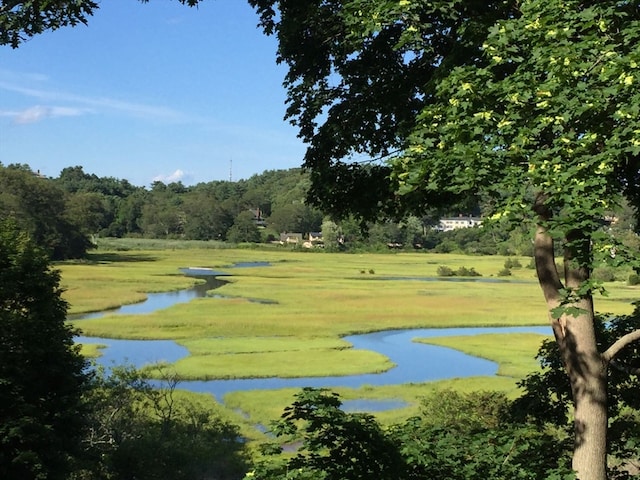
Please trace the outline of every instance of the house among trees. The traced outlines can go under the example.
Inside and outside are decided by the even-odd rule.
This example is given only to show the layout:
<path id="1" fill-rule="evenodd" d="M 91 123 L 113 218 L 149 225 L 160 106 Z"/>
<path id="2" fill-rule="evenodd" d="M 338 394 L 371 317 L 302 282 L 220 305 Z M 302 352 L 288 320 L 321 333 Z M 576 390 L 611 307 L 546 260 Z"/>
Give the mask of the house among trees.
<path id="1" fill-rule="evenodd" d="M 436 230 L 443 231 L 449 231 L 462 228 L 469 228 L 482 225 L 482 220 L 480 217 L 468 216 L 463 216 L 461 215 L 457 217 L 447 217 L 440 219 L 438 226 L 437 225 Z"/>
<path id="2" fill-rule="evenodd" d="M 311 232 L 307 234 L 307 238 L 301 233 L 280 233 L 280 245 L 301 245 L 305 248 L 320 248 L 324 247 L 323 237 L 321 232 Z"/>
<path id="3" fill-rule="evenodd" d="M 324 242 L 322 232 L 309 232 L 307 240 L 303 243 L 303 247 L 308 248 L 324 248 Z"/>
<path id="4" fill-rule="evenodd" d="M 253 221 L 254 223 L 257 227 L 262 228 L 266 227 L 266 222 L 264 218 L 262 210 L 259 208 L 253 208 L 255 209 L 250 209 L 250 210 L 253 215 Z"/>
<path id="5" fill-rule="evenodd" d="M 288 245 L 293 244 L 297 244 L 302 243 L 303 239 L 303 234 L 301 233 L 286 233 L 286 232 L 280 234 L 280 244 L 286 244 Z"/>

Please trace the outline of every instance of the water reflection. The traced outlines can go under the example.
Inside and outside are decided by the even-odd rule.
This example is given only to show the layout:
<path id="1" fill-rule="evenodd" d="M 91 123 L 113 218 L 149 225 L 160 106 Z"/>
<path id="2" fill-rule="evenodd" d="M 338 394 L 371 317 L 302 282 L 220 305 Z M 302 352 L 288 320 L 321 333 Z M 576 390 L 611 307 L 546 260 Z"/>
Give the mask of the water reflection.
<path id="1" fill-rule="evenodd" d="M 107 369 L 114 366 L 127 364 L 140 368 L 160 362 L 173 363 L 189 355 L 188 349 L 171 340 L 126 340 L 103 338 L 77 336 L 76 342 L 82 344 L 97 344 L 103 346 L 101 349 L 101 355 L 96 361 L 99 365 L 103 366 Z"/>
<path id="2" fill-rule="evenodd" d="M 191 288 L 183 290 L 157 293 L 149 293 L 144 301 L 137 303 L 125 305 L 115 309 L 99 312 L 71 315 L 67 318 L 70 320 L 79 320 L 96 318 L 100 318 L 106 315 L 115 315 L 142 314 L 150 313 L 182 303 L 186 303 L 194 299 L 207 296 L 207 292 L 220 287 L 228 282 L 219 279 L 213 276 L 202 276 L 206 281 Z"/>

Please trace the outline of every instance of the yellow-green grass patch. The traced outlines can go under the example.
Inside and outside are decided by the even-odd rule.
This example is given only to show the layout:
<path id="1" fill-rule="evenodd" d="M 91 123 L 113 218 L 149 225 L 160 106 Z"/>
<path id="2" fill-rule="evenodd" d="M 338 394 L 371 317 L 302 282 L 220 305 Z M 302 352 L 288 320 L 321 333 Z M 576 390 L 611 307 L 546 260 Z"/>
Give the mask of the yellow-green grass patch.
<path id="1" fill-rule="evenodd" d="M 293 377 L 322 377 L 328 375 L 353 375 L 365 373 L 376 373 L 385 371 L 395 365 L 386 357 L 376 352 L 361 350 L 312 349 L 304 351 L 299 350 L 289 351 L 190 356 L 174 363 L 172 367 L 181 378 L 191 379 L 238 378 Z"/>
<path id="2" fill-rule="evenodd" d="M 496 362 L 499 366 L 498 375 L 520 379 L 539 368 L 539 364 L 535 358 L 542 341 L 552 337 L 533 333 L 512 333 L 510 334 L 483 334 L 468 336 L 439 337 L 414 339 L 418 342 L 436 345 L 455 349 L 471 355 Z"/>
<path id="3" fill-rule="evenodd" d="M 340 339 L 325 337 L 315 337 L 311 338 L 299 337 L 220 337 L 216 338 L 202 338 L 183 340 L 178 342 L 189 350 L 190 354 L 195 356 L 220 354 L 295 351 L 338 349 L 346 349 L 351 347 L 350 343 Z"/>
<path id="4" fill-rule="evenodd" d="M 546 324 L 546 313 L 536 287 L 524 284 L 466 284 L 462 286 L 444 282 L 332 280 L 317 280 L 300 283 L 284 284 L 277 279 L 261 279 L 240 277 L 215 292 L 221 295 L 230 295 L 232 298 L 202 298 L 145 315 L 113 315 L 75 322 L 87 335 L 140 339 L 174 339 L 241 336 L 337 336 L 395 328 L 521 325 Z M 249 298 L 265 298 L 269 293 L 275 304 L 252 303 Z"/>
<path id="5" fill-rule="evenodd" d="M 151 313 L 138 315 L 110 315 L 100 318 L 73 322 L 85 335 L 114 338 L 178 340 L 191 350 L 192 358 L 183 361 L 185 371 L 191 379 L 198 371 L 207 376 L 224 368 L 222 360 L 205 359 L 203 355 L 221 347 L 225 353 L 246 354 L 242 362 L 250 365 L 258 357 L 249 355 L 260 352 L 264 366 L 259 376 L 279 375 L 283 364 L 299 362 L 300 351 L 323 350 L 338 359 L 333 349 L 346 347 L 339 337 L 350 334 L 401 328 L 475 326 L 544 325 L 548 323 L 545 303 L 531 269 L 513 269 L 515 279 L 505 282 L 495 277 L 507 257 L 479 257 L 415 253 L 357 255 L 282 251 L 189 249 L 94 253 L 89 262 L 61 264 L 63 283 L 68 289 L 64 296 L 72 304 L 72 311 L 96 310 L 101 303 L 110 306 L 140 299 L 147 292 L 185 288 L 199 281 L 180 275 L 178 268 L 192 266 L 209 267 L 233 273 L 227 283 L 213 292 L 222 298 L 202 298 Z M 612 283 L 610 297 L 596 300 L 600 311 L 629 312 L 628 300 L 637 296 L 638 288 Z M 485 274 L 478 282 L 434 281 L 438 266 L 443 264 L 455 269 L 462 265 Z M 234 262 L 268 261 L 270 267 L 228 268 Z M 323 365 L 325 375 L 346 374 L 336 360 Z M 379 370 L 380 362 L 369 357 L 359 366 Z M 252 347 L 247 337 L 259 338 Z M 256 303 L 255 299 L 268 300 L 270 304 Z"/>
<path id="6" fill-rule="evenodd" d="M 89 359 L 99 358 L 102 354 L 102 349 L 106 348 L 106 345 L 100 344 L 81 344 L 80 354 Z"/>
<path id="7" fill-rule="evenodd" d="M 219 290 L 221 294 L 285 302 L 291 300 L 298 302 L 304 300 L 338 302 L 343 294 L 346 301 L 358 304 L 357 289 L 365 292 L 359 300 L 368 302 L 379 293 L 397 294 L 398 290 L 407 290 L 406 296 L 420 290 L 425 296 L 443 294 L 447 291 L 471 298 L 498 291 L 497 299 L 517 297 L 537 306 L 536 310 L 545 312 L 533 270 L 525 268 L 513 270 L 514 274 L 505 280 L 512 283 L 487 284 L 482 281 L 496 276 L 507 257 L 417 253 L 349 255 L 321 253 L 313 254 L 287 251 L 189 249 L 91 253 L 88 262 L 69 262 L 59 264 L 66 298 L 70 303 L 72 313 L 101 310 L 143 300 L 146 293 L 182 289 L 195 284 L 198 280 L 181 275 L 178 268 L 190 266 L 205 266 L 233 273 L 232 283 Z M 392 277 L 426 277 L 437 278 L 437 269 L 442 263 L 456 269 L 460 266 L 472 267 L 486 275 L 477 282 L 470 283 L 429 281 L 375 280 Z M 626 290 L 622 295 L 626 297 L 636 297 L 637 289 L 629 290 L 621 284 L 611 284 L 611 298 L 605 307 L 618 307 L 615 296 L 618 289 Z M 269 261 L 271 267 L 229 268 L 234 262 Z M 614 311 L 615 308 L 599 308 L 598 311 Z M 500 322 L 502 318 L 497 317 L 488 321 Z M 506 279 L 491 278 L 501 282 Z M 340 292 L 345 287 L 350 291 Z"/>

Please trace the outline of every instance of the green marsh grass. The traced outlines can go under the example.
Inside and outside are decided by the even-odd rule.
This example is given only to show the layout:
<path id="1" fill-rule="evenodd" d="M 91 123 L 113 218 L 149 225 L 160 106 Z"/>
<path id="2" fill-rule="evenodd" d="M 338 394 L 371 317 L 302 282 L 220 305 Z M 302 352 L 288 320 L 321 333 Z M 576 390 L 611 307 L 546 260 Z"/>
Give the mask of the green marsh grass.
<path id="1" fill-rule="evenodd" d="M 97 344 L 82 344 L 80 352 L 85 358 L 91 359 L 98 358 L 101 354 L 101 350 L 105 348 L 107 345 Z"/>
<path id="2" fill-rule="evenodd" d="M 227 342 L 224 353 L 274 355 L 282 356 L 274 342 L 288 342 L 292 339 L 304 350 L 316 348 L 297 339 L 313 337 L 328 342 L 340 342 L 339 337 L 350 334 L 398 328 L 523 325 L 546 325 L 547 317 L 541 293 L 530 269 L 515 269 L 516 275 L 507 281 L 494 278 L 503 266 L 506 257 L 479 257 L 417 253 L 381 254 L 338 254 L 293 252 L 285 250 L 249 250 L 186 249 L 176 250 L 97 252 L 86 263 L 67 263 L 60 265 L 66 298 L 70 303 L 72 312 L 96 310 L 98 305 L 116 306 L 131 298 L 139 299 L 149 292 L 186 288 L 199 280 L 182 276 L 177 269 L 187 266 L 205 266 L 233 273 L 228 282 L 214 292 L 222 298 L 206 297 L 144 315 L 107 315 L 101 318 L 75 322 L 85 335 L 137 339 L 176 339 L 188 347 L 196 358 L 218 353 L 215 347 Z M 437 278 L 436 270 L 442 263 L 455 268 L 465 266 L 481 273 L 484 277 L 472 282 L 416 280 L 423 277 Z M 629 311 L 630 307 L 624 300 L 638 292 L 638 288 L 615 285 L 606 301 L 606 311 Z M 272 266 L 230 269 L 231 264 L 244 261 L 269 261 Z M 358 364 L 367 371 L 379 371 L 382 367 L 377 359 L 369 365 Z M 253 345 L 272 344 L 267 350 L 254 350 L 251 338 L 260 338 Z M 299 376 L 306 376 L 311 366 L 300 365 Z M 256 303 L 250 299 L 269 300 L 270 304 Z M 293 355 L 296 350 L 284 349 Z M 190 368 L 196 368 L 192 358 Z"/>
<path id="3" fill-rule="evenodd" d="M 383 372 L 395 366 L 385 356 L 369 351 L 351 349 L 351 344 L 339 338 L 323 337 L 308 338 L 307 337 L 244 337 L 187 339 L 178 342 L 189 350 L 190 356 L 173 364 L 173 368 L 180 377 L 188 379 L 283 377 L 299 377 L 302 371 L 308 376 L 324 376 L 328 370 L 335 375 L 349 375 L 361 373 L 363 368 L 369 369 L 373 368 L 375 372 Z"/>
<path id="4" fill-rule="evenodd" d="M 510 278 L 497 277 L 508 257 L 421 253 L 338 254 L 267 248 L 261 250 L 214 248 L 198 243 L 185 245 L 133 240 L 112 242 L 109 250 L 101 249 L 90 254 L 88 261 L 59 263 L 65 299 L 70 303 L 70 313 L 97 311 L 143 300 L 148 293 L 188 288 L 201 281 L 181 275 L 179 267 L 211 267 L 232 274 L 227 283 L 213 292 L 220 298 L 206 297 L 144 315 L 107 315 L 101 318 L 73 322 L 87 336 L 138 339 L 174 339 L 188 348 L 191 355 L 173 366 L 185 378 L 340 375 L 381 371 L 390 368 L 389 360 L 372 352 L 355 351 L 341 337 L 350 334 L 400 328 L 482 326 L 546 325 L 548 321 L 543 298 L 532 269 L 513 269 Z M 403 418 L 419 407 L 419 397 L 436 388 L 452 388 L 464 390 L 501 390 L 515 395 L 515 382 L 537 366 L 534 359 L 541 337 L 529 334 L 517 337 L 503 335 L 456 338 L 431 338 L 427 342 L 450 346 L 500 363 L 500 376 L 457 379 L 425 384 L 337 389 L 345 398 L 400 398 L 411 404 L 403 409 L 375 414 L 386 421 Z M 225 399 L 227 406 L 245 411 L 250 423 L 267 423 L 281 414 L 283 408 L 291 402 L 293 393 L 288 391 L 230 393 Z M 607 285 L 609 297 L 595 299 L 599 312 L 631 313 L 630 300 L 637 299 L 640 287 L 616 282 Z M 443 281 L 436 276 L 440 264 L 455 270 L 461 267 L 473 268 L 483 276 L 475 281 Z M 270 267 L 230 268 L 235 262 L 270 262 Z M 518 258 L 526 266 L 530 259 Z M 255 303 L 257 298 L 271 303 Z"/>
<path id="5" fill-rule="evenodd" d="M 497 375 L 520 379 L 539 368 L 539 364 L 535 358 L 542 341 L 552 337 L 531 333 L 514 333 L 512 334 L 484 334 L 469 336 L 438 337 L 414 340 L 419 342 L 451 348 L 461 351 L 467 354 L 493 361 L 499 365 Z"/>
<path id="6" fill-rule="evenodd" d="M 378 373 L 388 370 L 395 365 L 384 356 L 375 352 L 363 350 L 342 350 L 328 349 L 324 350 L 314 349 L 306 351 L 299 350 L 272 352 L 242 353 L 215 355 L 190 356 L 174 363 L 172 367 L 181 378 L 188 379 L 251 378 L 284 377 L 307 377 L 332 375 L 355 375 L 365 372 Z"/>
<path id="7" fill-rule="evenodd" d="M 179 343 L 189 349 L 191 355 L 199 355 L 268 352 L 303 351 L 311 350 L 346 349 L 352 347 L 349 343 L 341 339 L 322 337 L 243 337 L 221 338 L 199 338 L 180 341 Z"/>

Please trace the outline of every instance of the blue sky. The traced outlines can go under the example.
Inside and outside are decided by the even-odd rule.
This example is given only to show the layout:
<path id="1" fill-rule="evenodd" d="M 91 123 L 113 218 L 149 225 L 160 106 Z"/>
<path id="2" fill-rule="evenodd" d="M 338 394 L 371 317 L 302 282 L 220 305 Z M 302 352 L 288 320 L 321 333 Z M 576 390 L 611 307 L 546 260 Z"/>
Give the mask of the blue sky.
<path id="1" fill-rule="evenodd" d="M 86 173 L 127 179 L 137 185 L 147 186 L 155 180 L 168 182 L 181 180 L 186 185 L 216 180 L 241 179 L 266 170 L 300 167 L 305 148 L 296 135 L 296 129 L 283 120 L 286 96 L 282 83 L 287 68 L 275 64 L 276 41 L 257 28 L 258 17 L 245 0 L 206 0 L 196 10 L 169 0 L 154 0 L 145 5 L 133 0 L 104 1 L 87 26 L 70 27 L 36 36 L 16 49 L 0 46 L 0 163 L 24 163 L 48 176 L 56 177 L 64 167 L 81 165 Z"/>

